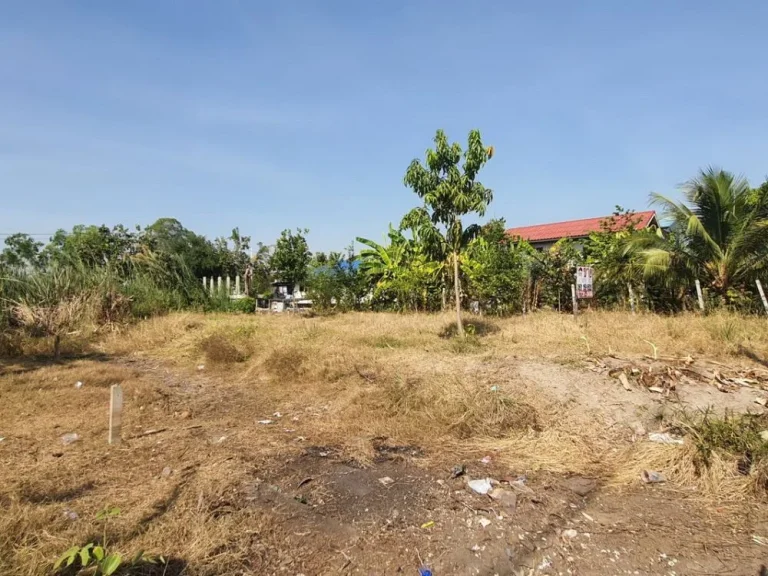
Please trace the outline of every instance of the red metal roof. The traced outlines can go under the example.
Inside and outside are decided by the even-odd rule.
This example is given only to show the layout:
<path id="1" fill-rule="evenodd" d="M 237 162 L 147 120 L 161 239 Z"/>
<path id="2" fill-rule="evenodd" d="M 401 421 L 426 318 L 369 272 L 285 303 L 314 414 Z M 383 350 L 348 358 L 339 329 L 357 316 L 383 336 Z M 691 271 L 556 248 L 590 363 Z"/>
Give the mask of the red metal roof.
<path id="1" fill-rule="evenodd" d="M 612 216 L 599 217 L 530 226 L 511 228 L 507 230 L 507 234 L 530 241 L 545 241 L 558 240 L 565 237 L 574 238 L 587 237 L 590 233 L 601 231 L 601 223 Z M 634 212 L 633 220 L 638 220 L 635 229 L 641 229 L 648 227 L 655 219 L 655 211 Z M 613 228 L 619 230 L 628 223 L 626 217 L 619 217 Z"/>

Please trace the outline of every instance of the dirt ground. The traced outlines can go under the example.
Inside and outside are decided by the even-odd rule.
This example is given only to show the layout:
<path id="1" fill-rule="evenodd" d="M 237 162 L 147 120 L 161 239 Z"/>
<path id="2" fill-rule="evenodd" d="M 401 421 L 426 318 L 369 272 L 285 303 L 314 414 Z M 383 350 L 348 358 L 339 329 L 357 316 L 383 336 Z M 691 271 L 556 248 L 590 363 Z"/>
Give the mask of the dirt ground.
<path id="1" fill-rule="evenodd" d="M 196 345 L 185 346 L 173 331 L 191 323 L 183 318 L 159 342 L 147 337 L 130 352 L 108 342 L 54 365 L 43 358 L 3 360 L 0 376 L 0 574 L 44 574 L 61 551 L 99 537 L 101 529 L 93 514 L 107 505 L 119 505 L 122 513 L 109 525 L 110 540 L 127 554 L 143 549 L 171 559 L 165 574 L 415 574 L 425 566 L 435 575 L 624 574 L 756 574 L 768 560 L 768 510 L 762 497 L 725 497 L 703 481 L 691 483 L 670 463 L 665 484 L 643 484 L 639 472 L 650 464 L 674 461 L 690 447 L 649 443 L 647 433 L 662 430 L 662 415 L 678 408 L 744 411 L 764 410 L 756 401 L 767 397 L 761 365 L 750 359 L 671 361 L 664 365 L 716 372 L 723 384 L 689 380 L 642 354 L 549 357 L 514 353 L 499 334 L 469 353 L 456 352 L 432 336 L 401 346 L 408 336 L 383 325 L 368 348 L 353 348 L 334 324 L 295 325 L 296 335 L 334 354 L 315 367 L 311 353 L 292 370 L 274 366 L 275 350 L 254 352 L 248 361 L 213 363 Z M 487 395 L 522 398 L 536 415 L 521 428 L 492 429 L 474 410 L 498 410 Z M 109 385 L 120 382 L 126 394 L 121 445 L 106 444 Z M 651 392 L 640 384 L 649 366 L 652 374 L 670 374 L 662 392 Z M 409 390 L 449 375 L 452 380 L 426 399 Z M 439 406 L 443 394 L 455 395 L 454 378 L 460 383 L 460 412 Z M 473 492 L 469 480 L 493 479 L 494 497 Z M 186 332 L 208 331 L 208 320 L 197 318 Z M 630 391 L 615 378 L 616 367 L 626 367 Z M 725 491 L 742 481 L 735 474 L 718 480 Z M 80 439 L 66 446 L 60 438 L 69 432 Z M 733 384 L 736 374 L 747 375 L 749 384 Z M 204 334 L 184 337 L 199 344 Z M 287 329 L 272 321 L 265 329 Z"/>

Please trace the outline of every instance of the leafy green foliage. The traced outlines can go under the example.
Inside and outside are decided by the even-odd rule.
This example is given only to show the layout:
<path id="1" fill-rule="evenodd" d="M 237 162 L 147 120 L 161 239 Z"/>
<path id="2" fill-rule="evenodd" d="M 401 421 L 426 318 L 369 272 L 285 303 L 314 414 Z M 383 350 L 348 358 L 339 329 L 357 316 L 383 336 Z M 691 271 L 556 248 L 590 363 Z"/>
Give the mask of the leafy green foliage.
<path id="1" fill-rule="evenodd" d="M 752 290 L 755 278 L 768 267 L 768 186 L 752 190 L 746 180 L 723 170 L 708 168 L 682 186 L 684 202 L 677 202 L 659 194 L 652 194 L 653 202 L 663 209 L 663 217 L 670 222 L 669 233 L 662 237 L 645 237 L 634 240 L 633 245 L 643 265 L 645 278 L 662 278 L 668 284 L 691 287 L 696 278 L 726 305 L 732 301 L 733 291 Z"/>
<path id="2" fill-rule="evenodd" d="M 165 559 L 161 556 L 156 558 L 140 551 L 130 560 L 124 561 L 122 554 L 107 551 L 107 528 L 109 520 L 120 515 L 120 509 L 115 507 L 107 507 L 96 514 L 96 520 L 103 523 L 103 535 L 100 543 L 90 542 L 82 546 L 75 545 L 66 550 L 55 562 L 52 568 L 55 574 L 72 573 L 70 569 L 79 567 L 76 573 L 87 573 L 96 576 L 110 576 L 116 573 L 120 568 L 138 566 L 144 564 L 154 564 L 158 563 L 165 564 Z"/>
<path id="3" fill-rule="evenodd" d="M 525 290 L 529 277 L 530 259 L 534 252 L 532 247 L 524 241 L 516 242 L 506 234 L 504 220 L 493 220 L 482 228 L 480 235 L 470 243 L 462 258 L 462 270 L 467 280 L 467 293 L 470 299 L 479 301 L 482 308 L 489 313 L 500 315 L 521 311 Z"/>
<path id="4" fill-rule="evenodd" d="M 350 245 L 346 255 L 335 252 L 329 254 L 319 253 L 314 256 L 311 263 L 307 282 L 309 297 L 313 302 L 313 308 L 323 311 L 333 308 L 342 311 L 360 309 L 363 299 L 368 291 L 368 281 L 360 271 L 360 264 Z"/>
<path id="5" fill-rule="evenodd" d="M 415 213 L 412 220 L 424 223 L 419 229 L 425 237 L 430 239 L 424 243 L 430 246 L 444 245 L 450 253 L 453 265 L 454 287 L 458 334 L 464 336 L 461 315 L 461 287 L 459 267 L 459 258 L 462 251 L 477 234 L 480 228 L 473 224 L 465 229 L 462 223 L 462 217 L 472 214 L 483 216 L 493 197 L 492 190 L 485 187 L 476 179 L 480 170 L 493 154 L 493 147 L 484 147 L 478 130 L 470 130 L 466 151 L 457 143 L 450 144 L 444 132 L 439 129 L 434 137 L 435 148 L 427 150 L 425 164 L 416 159 L 412 161 L 405 174 L 404 183 L 414 191 L 424 202 L 422 217 Z M 428 215 L 434 227 L 427 226 L 424 215 Z M 463 156 L 464 162 L 459 166 Z"/>
<path id="6" fill-rule="evenodd" d="M 45 256 L 41 251 L 44 243 L 36 241 L 29 235 L 17 233 L 9 236 L 4 240 L 5 247 L 0 254 L 0 271 L 4 268 L 19 269 L 23 270 L 38 269 L 44 266 L 46 262 Z"/>
<path id="7" fill-rule="evenodd" d="M 271 258 L 271 265 L 275 275 L 280 281 L 287 282 L 291 292 L 296 284 L 302 284 L 306 281 L 311 254 L 306 239 L 307 229 L 297 229 L 294 234 L 291 230 L 285 229 L 276 243 L 274 252 Z"/>

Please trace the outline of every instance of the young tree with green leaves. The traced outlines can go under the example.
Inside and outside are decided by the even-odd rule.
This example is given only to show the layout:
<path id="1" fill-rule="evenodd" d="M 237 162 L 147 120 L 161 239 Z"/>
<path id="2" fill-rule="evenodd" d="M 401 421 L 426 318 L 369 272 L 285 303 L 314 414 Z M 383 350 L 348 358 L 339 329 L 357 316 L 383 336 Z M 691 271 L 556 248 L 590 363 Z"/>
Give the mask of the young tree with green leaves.
<path id="1" fill-rule="evenodd" d="M 309 264 L 312 256 L 305 236 L 309 233 L 308 229 L 297 228 L 295 233 L 288 229 L 284 230 L 276 241 L 274 253 L 271 258 L 271 263 L 276 279 L 288 283 L 291 292 L 295 285 L 302 285 L 307 278 Z"/>
<path id="2" fill-rule="evenodd" d="M 417 158 L 412 161 L 405 174 L 404 181 L 424 202 L 424 207 L 432 223 L 443 228 L 439 231 L 450 254 L 453 270 L 455 299 L 457 318 L 457 333 L 463 338 L 464 333 L 461 315 L 461 288 L 459 268 L 459 259 L 462 252 L 480 229 L 476 224 L 463 228 L 462 217 L 472 214 L 483 216 L 493 196 L 492 190 L 483 186 L 476 178 L 481 168 L 493 156 L 493 147 L 484 147 L 479 130 L 470 131 L 465 152 L 458 143 L 449 143 L 443 130 L 438 130 L 434 138 L 435 148 L 427 150 L 424 165 Z"/>

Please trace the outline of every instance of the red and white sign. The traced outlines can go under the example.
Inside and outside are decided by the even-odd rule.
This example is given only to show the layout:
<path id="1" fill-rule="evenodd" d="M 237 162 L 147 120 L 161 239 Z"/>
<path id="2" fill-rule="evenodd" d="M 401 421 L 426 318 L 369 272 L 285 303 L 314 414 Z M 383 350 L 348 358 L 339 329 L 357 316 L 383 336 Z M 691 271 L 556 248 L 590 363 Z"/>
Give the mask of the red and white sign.
<path id="1" fill-rule="evenodd" d="M 593 268 L 588 266 L 577 266 L 576 281 L 576 286 L 577 298 L 593 298 Z"/>

